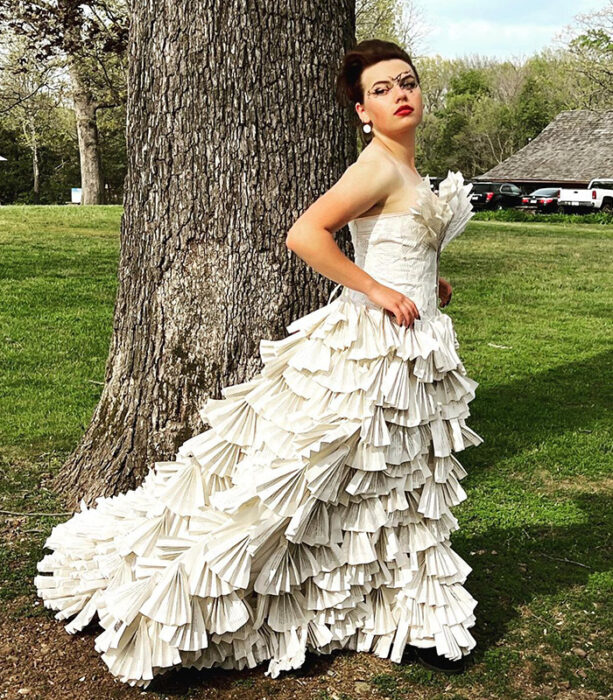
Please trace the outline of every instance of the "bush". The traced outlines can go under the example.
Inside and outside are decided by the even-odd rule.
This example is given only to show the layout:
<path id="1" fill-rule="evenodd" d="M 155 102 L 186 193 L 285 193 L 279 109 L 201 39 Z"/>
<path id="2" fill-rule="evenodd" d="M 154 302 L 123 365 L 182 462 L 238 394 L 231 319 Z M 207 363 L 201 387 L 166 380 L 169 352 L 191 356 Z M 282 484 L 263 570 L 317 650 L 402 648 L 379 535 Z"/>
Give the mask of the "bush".
<path id="1" fill-rule="evenodd" d="M 556 222 L 595 224 L 613 224 L 613 214 L 609 214 L 601 211 L 592 213 L 584 214 L 542 213 L 536 212 L 533 210 L 511 208 L 499 210 L 479 210 L 475 215 L 473 220 L 523 222 L 540 222 L 545 223 Z"/>

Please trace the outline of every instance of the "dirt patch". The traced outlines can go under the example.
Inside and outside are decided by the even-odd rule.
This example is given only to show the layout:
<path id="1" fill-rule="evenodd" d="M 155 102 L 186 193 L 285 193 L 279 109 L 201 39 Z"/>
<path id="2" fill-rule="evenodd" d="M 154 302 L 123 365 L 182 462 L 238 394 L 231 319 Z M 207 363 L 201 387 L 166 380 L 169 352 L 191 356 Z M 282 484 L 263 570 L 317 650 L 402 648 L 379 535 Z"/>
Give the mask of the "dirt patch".
<path id="1" fill-rule="evenodd" d="M 4 609 L 0 617 L 0 699 L 5 700 L 52 698 L 56 700 L 89 700 L 155 697 L 207 699 L 214 698 L 249 700 L 272 698 L 283 700 L 311 698 L 332 699 L 335 695 L 344 700 L 352 698 L 386 698 L 369 682 L 375 675 L 392 673 L 392 662 L 371 655 L 352 652 L 337 652 L 325 658 L 310 654 L 302 668 L 273 679 L 263 676 L 268 664 L 263 663 L 256 668 L 242 671 L 217 669 L 178 669 L 157 677 L 146 690 L 124 684 L 112 676 L 94 646 L 94 639 L 103 629 L 94 621 L 80 632 L 70 636 L 63 627 L 64 622 L 49 618 L 54 612 L 40 609 L 33 600 L 22 598 L 12 601 L 10 609 Z M 424 688 L 412 695 L 416 698 L 431 698 L 431 692 Z M 36 611 L 31 618 L 24 615 L 27 606 Z"/>
<path id="2" fill-rule="evenodd" d="M 554 478 L 548 470 L 544 469 L 537 469 L 530 478 L 535 479 L 539 481 L 539 491 L 546 493 L 550 493 L 567 490 L 569 491 L 591 493 L 613 493 L 613 477 L 599 477 L 596 479 L 587 478 L 580 475 L 562 479 Z"/>

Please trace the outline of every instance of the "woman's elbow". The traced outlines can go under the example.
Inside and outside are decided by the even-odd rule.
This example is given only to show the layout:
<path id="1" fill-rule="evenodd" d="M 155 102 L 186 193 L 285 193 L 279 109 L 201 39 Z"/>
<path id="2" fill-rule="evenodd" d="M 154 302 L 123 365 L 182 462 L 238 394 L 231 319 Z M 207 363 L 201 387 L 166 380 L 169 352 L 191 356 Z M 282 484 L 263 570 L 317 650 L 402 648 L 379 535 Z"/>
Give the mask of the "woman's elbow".
<path id="1" fill-rule="evenodd" d="M 293 226 L 288 232 L 286 236 L 285 242 L 287 248 L 295 252 L 296 246 L 299 245 L 300 239 L 301 237 L 299 227 Z"/>

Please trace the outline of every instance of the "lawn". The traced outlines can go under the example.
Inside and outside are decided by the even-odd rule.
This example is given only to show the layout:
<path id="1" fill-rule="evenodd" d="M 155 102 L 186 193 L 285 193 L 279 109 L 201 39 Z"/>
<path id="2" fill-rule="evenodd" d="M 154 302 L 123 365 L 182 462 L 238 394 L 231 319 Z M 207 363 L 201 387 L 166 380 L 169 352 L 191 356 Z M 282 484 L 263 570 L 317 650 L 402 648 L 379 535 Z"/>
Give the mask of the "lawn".
<path id="1" fill-rule="evenodd" d="M 318 658 L 309 653 L 305 667 L 272 680 L 264 676 L 265 665 L 241 672 L 220 670 L 172 672 L 155 680 L 146 693 L 156 697 L 223 698 L 420 698 L 605 698 L 613 684 L 611 669 L 611 533 L 613 529 L 611 501 L 611 273 L 613 226 L 560 221 L 516 222 L 472 219 L 466 232 L 444 251 L 440 273 L 454 285 L 453 301 L 445 310 L 453 319 L 467 373 L 480 383 L 468 422 L 486 441 L 459 456 L 469 475 L 461 482 L 469 497 L 453 510 L 462 527 L 451 536 L 454 549 L 473 567 L 465 586 L 477 600 L 474 663 L 464 675 L 445 676 L 409 662 L 398 665 L 370 654 L 346 652 Z M 95 623 L 71 637 L 36 596 L 32 580 L 51 526 L 68 518 L 48 483 L 85 430 L 100 395 L 110 338 L 117 279 L 120 207 L 14 207 L 0 207 L 0 538 L 0 698 L 137 698 L 143 691 L 115 682 L 93 646 L 101 628 Z"/>

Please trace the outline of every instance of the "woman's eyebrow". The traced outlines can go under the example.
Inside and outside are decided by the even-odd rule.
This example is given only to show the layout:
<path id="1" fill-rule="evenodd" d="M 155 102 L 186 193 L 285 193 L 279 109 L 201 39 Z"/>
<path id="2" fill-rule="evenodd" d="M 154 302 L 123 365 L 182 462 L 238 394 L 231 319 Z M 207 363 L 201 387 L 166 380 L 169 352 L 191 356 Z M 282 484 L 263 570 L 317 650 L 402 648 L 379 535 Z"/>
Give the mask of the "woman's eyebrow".
<path id="1" fill-rule="evenodd" d="M 391 78 L 391 80 L 395 80 L 396 79 L 402 75 L 409 75 L 413 77 L 414 77 L 414 74 L 410 71 L 406 71 L 399 73 L 395 78 Z M 375 85 L 382 82 L 388 82 L 390 81 L 382 80 L 377 80 L 371 87 L 371 89 Z"/>

